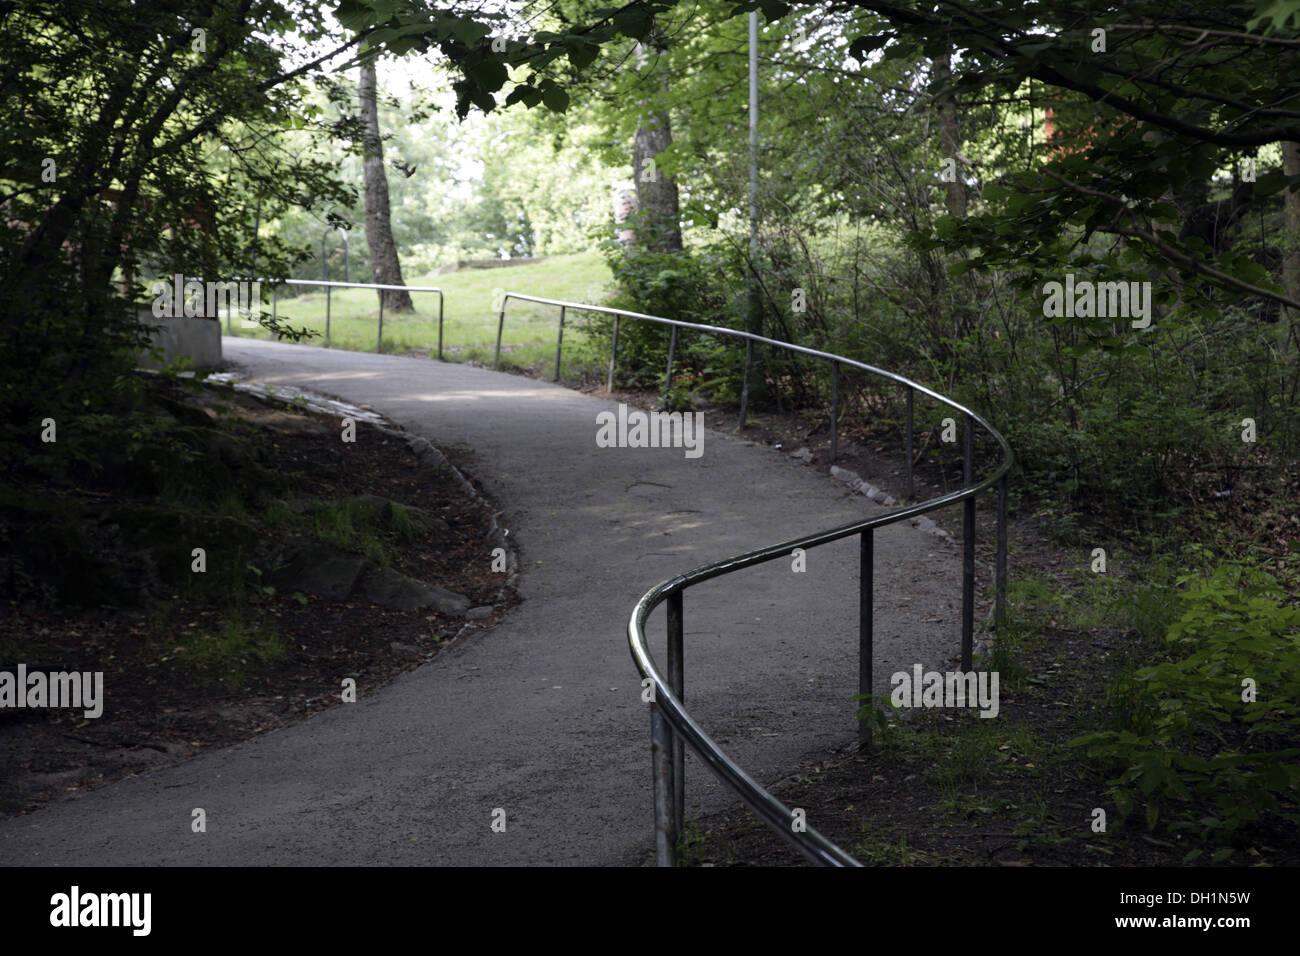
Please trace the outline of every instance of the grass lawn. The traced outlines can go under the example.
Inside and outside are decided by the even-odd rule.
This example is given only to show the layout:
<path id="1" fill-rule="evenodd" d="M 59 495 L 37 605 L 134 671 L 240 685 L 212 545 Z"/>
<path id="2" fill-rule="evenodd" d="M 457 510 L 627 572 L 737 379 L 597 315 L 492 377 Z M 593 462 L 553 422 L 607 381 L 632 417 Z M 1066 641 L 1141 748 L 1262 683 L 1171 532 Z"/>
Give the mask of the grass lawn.
<path id="1" fill-rule="evenodd" d="M 500 290 L 598 304 L 612 291 L 612 276 L 598 252 L 551 257 L 535 264 L 486 269 L 465 269 L 436 276 L 406 276 L 406 285 L 441 287 L 444 295 L 443 332 L 444 359 L 492 361 L 499 317 L 493 306 Z M 320 333 L 310 344 L 375 352 L 378 338 L 378 292 L 367 289 L 333 289 L 329 294 L 329 343 L 325 341 L 327 298 L 324 288 L 296 287 L 303 291 L 292 298 L 280 293 L 276 313 L 282 321 Z M 524 367 L 543 361 L 553 364 L 559 309 L 513 300 L 508 304 L 502 342 L 502 366 Z M 383 326 L 383 352 L 400 353 L 410 349 L 436 349 L 438 341 L 438 295 L 412 292 L 416 314 L 398 315 L 385 311 Z M 564 366 L 584 360 L 584 337 L 580 329 L 566 320 Z M 236 315 L 230 335 L 269 339 L 266 329 L 241 329 Z"/>

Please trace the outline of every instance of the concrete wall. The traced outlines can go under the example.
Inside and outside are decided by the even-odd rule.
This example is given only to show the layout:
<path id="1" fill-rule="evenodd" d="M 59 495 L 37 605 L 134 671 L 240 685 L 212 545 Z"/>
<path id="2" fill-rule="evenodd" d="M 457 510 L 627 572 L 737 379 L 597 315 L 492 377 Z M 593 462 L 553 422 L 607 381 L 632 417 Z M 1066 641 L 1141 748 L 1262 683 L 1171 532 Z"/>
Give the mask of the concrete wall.
<path id="1" fill-rule="evenodd" d="M 154 316 L 151 303 L 137 305 L 137 313 L 140 323 L 150 328 L 152 345 L 162 347 L 164 365 L 183 355 L 191 357 L 195 368 L 208 370 L 221 368 L 223 364 L 221 341 L 221 324 L 218 320 L 199 318 L 159 318 Z M 151 361 L 147 353 L 141 353 L 137 360 L 140 367 L 149 368 L 159 368 L 161 363 Z"/>

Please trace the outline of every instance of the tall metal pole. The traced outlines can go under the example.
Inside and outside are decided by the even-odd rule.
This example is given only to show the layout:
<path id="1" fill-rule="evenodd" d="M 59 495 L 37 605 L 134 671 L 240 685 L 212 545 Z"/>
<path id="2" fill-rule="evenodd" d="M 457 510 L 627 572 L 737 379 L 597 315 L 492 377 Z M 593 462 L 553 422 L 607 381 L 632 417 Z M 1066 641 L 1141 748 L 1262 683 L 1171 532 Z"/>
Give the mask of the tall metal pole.
<path id="1" fill-rule="evenodd" d="M 758 252 L 758 75 L 758 24 L 756 10 L 749 13 L 748 29 L 749 51 L 748 55 L 749 77 L 749 136 L 750 174 L 749 191 L 750 217 L 750 249 L 751 271 L 749 277 L 750 332 L 760 332 L 754 326 L 757 319 L 757 290 L 754 273 L 756 268 Z"/>
<path id="2" fill-rule="evenodd" d="M 748 26 L 749 137 L 750 168 L 749 173 L 750 236 L 749 245 L 750 269 L 746 277 L 746 331 L 761 335 L 758 307 L 756 278 L 755 273 L 758 251 L 758 151 L 757 14 L 755 10 L 749 14 Z M 742 387 L 739 430 L 744 430 L 749 399 L 751 370 L 753 358 L 753 341 L 747 341 L 744 381 Z"/>
<path id="3" fill-rule="evenodd" d="M 749 17 L 749 78 L 749 136 L 750 158 L 750 203 L 751 255 L 756 251 L 757 239 L 758 206 L 757 197 L 758 109 L 757 62 L 758 29 L 756 11 L 751 11 Z"/>

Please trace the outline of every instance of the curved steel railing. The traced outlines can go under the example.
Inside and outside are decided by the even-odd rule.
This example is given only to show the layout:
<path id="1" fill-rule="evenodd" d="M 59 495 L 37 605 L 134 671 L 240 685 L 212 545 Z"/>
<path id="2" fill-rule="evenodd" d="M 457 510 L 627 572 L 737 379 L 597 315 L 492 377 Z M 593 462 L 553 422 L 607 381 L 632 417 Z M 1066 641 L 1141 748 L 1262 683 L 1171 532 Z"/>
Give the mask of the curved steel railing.
<path id="1" fill-rule="evenodd" d="M 962 488 L 927 501 L 901 506 L 879 516 L 708 563 L 662 582 L 640 597 L 626 626 L 632 657 L 643 678 L 650 682 L 652 755 L 654 775 L 656 850 L 659 865 L 675 865 L 677 837 L 682 831 L 684 808 L 684 741 L 770 827 L 781 835 L 809 860 L 826 866 L 860 866 L 852 856 L 816 831 L 758 784 L 721 750 L 684 708 L 683 592 L 695 584 L 789 555 L 796 548 L 809 549 L 856 534 L 860 535 L 859 693 L 872 693 L 872 590 L 875 529 L 963 501 L 963 582 L 962 669 L 971 671 L 974 615 L 974 542 L 976 497 L 997 483 L 998 494 L 995 620 L 1001 622 L 1005 608 L 1007 475 L 1014 457 L 1007 441 L 986 420 L 960 404 L 909 379 L 845 357 L 744 332 L 605 307 L 507 292 L 501 301 L 496 356 L 498 364 L 507 301 L 513 299 L 560 307 L 555 373 L 558 380 L 565 313 L 573 309 L 615 316 L 608 383 L 612 391 L 619 319 L 625 317 L 672 327 L 665 389 L 670 386 L 678 328 L 746 340 L 746 359 L 741 398 L 741 427 L 744 423 L 754 344 L 761 344 L 832 362 L 831 458 L 837 458 L 838 376 L 840 365 L 858 369 L 907 387 L 907 480 L 909 497 L 912 492 L 913 402 L 917 391 L 964 415 L 964 463 Z M 646 645 L 644 629 L 650 613 L 667 601 L 667 675 L 661 672 Z M 974 426 L 978 424 L 996 441 L 1003 454 L 998 467 L 981 481 L 973 483 Z M 859 732 L 867 736 L 870 724 L 863 720 Z"/>

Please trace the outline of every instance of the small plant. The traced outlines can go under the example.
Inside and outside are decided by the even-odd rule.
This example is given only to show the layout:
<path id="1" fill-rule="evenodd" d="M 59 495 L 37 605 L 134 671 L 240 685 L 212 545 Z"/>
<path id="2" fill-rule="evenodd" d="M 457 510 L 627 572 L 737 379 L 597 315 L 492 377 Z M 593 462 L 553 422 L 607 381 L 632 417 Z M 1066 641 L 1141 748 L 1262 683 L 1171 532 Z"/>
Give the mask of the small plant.
<path id="1" fill-rule="evenodd" d="M 411 540 L 415 535 L 415 528 L 409 509 L 394 500 L 391 504 L 389 519 L 393 531 L 403 540 Z"/>
<path id="2" fill-rule="evenodd" d="M 679 385 L 674 385 L 663 398 L 662 405 L 663 410 L 670 412 L 689 412 L 693 409 L 690 390 Z"/>
<path id="3" fill-rule="evenodd" d="M 679 835 L 677 843 L 677 866 L 682 867 L 691 866 L 704 860 L 701 850 L 704 842 L 704 836 L 700 833 L 698 825 L 694 820 L 685 822 L 682 834 Z"/>
<path id="4" fill-rule="evenodd" d="M 850 698 L 863 702 L 855 714 L 859 721 L 868 720 L 871 734 L 871 743 L 885 749 L 891 749 L 897 745 L 897 731 L 887 717 L 885 707 L 895 711 L 900 709 L 888 695 L 857 694 Z"/>
<path id="5" fill-rule="evenodd" d="M 930 855 L 908 846 L 906 836 L 893 841 L 868 832 L 868 825 L 863 823 L 863 831 L 868 834 L 854 846 L 853 852 L 855 856 L 884 865 L 895 866 L 909 866 L 930 861 Z"/>
<path id="6" fill-rule="evenodd" d="M 182 638 L 175 650 L 174 657 L 194 671 L 222 681 L 236 687 L 242 685 L 248 670 L 283 659 L 285 655 L 284 645 L 271 624 L 264 620 L 248 621 L 240 610 L 232 609 L 221 623 L 215 633 L 188 635 Z"/>
<path id="7" fill-rule="evenodd" d="M 1092 757 L 1107 760 L 1118 772 L 1111 782 L 1116 803 L 1125 814 L 1143 805 L 1148 826 L 1153 829 L 1164 814 L 1176 818 L 1170 828 L 1191 830 L 1204 839 L 1223 844 L 1266 811 L 1280 811 L 1286 819 L 1300 823 L 1293 792 L 1300 779 L 1300 630 L 1300 608 L 1288 604 L 1274 577 L 1261 570 L 1225 563 L 1206 576 L 1182 577 L 1181 616 L 1169 626 L 1165 638 L 1167 659 L 1120 677 L 1111 693 L 1124 700 L 1128 726 L 1087 734 L 1070 742 Z"/>

